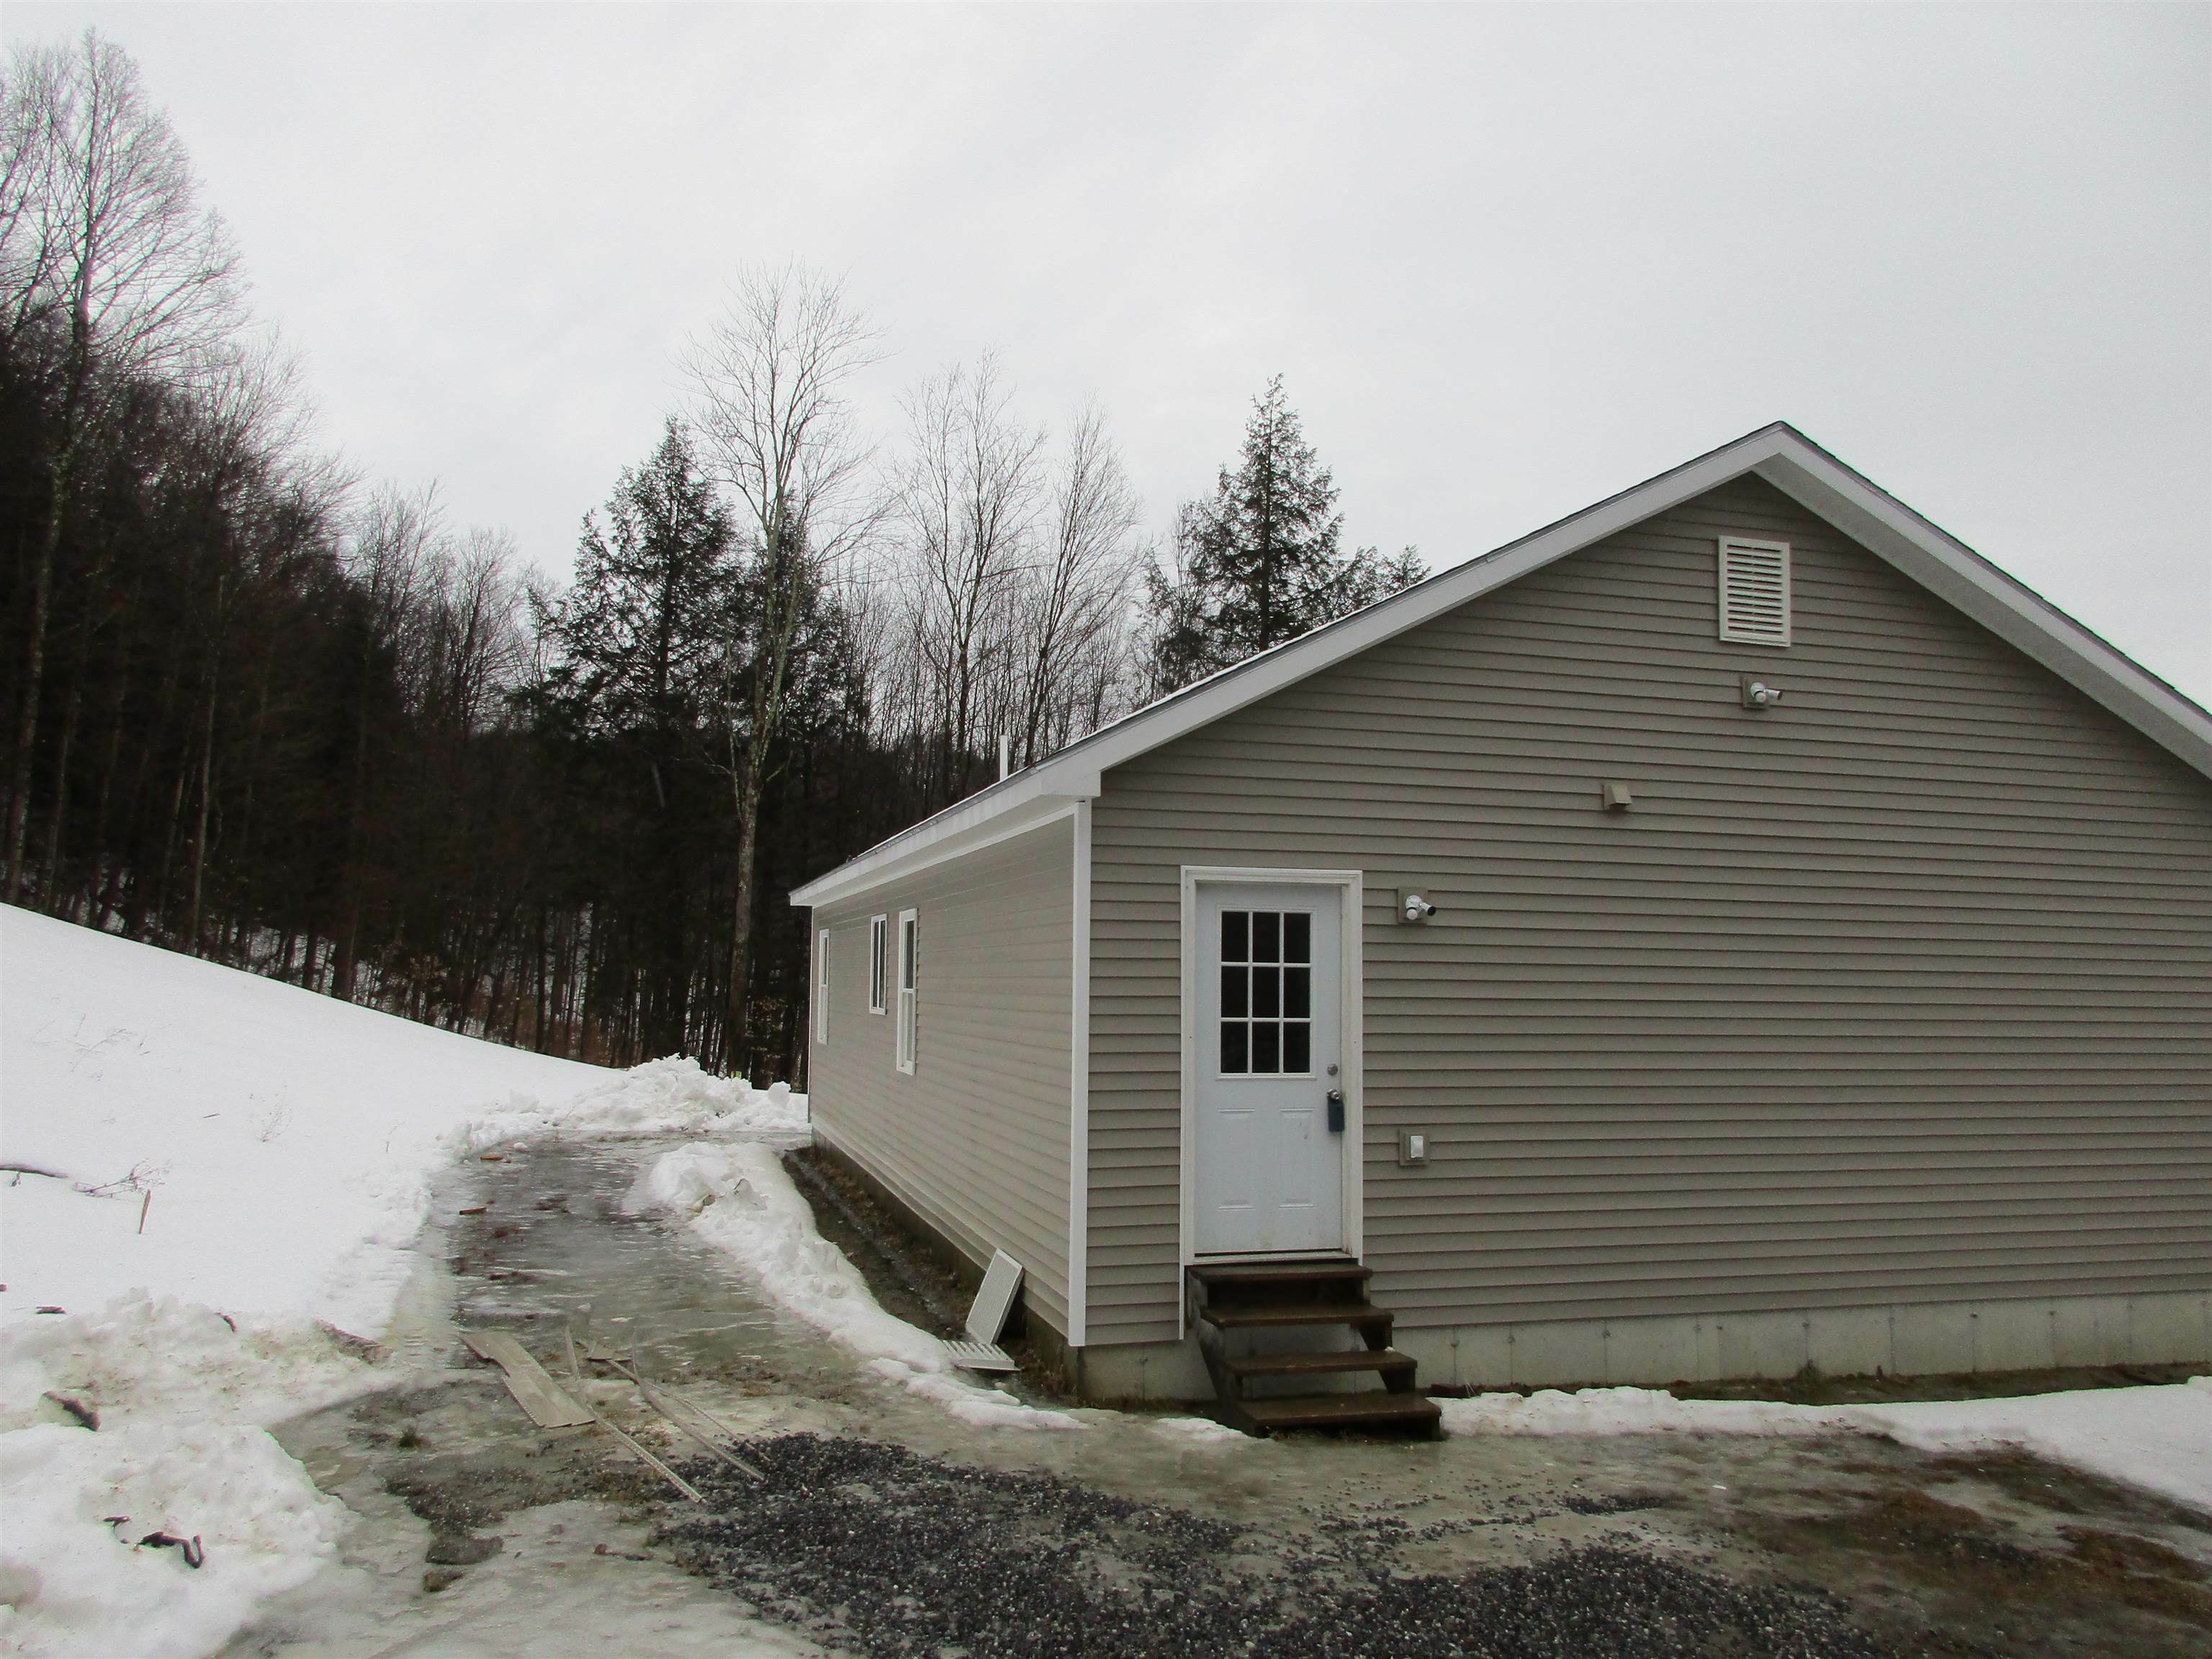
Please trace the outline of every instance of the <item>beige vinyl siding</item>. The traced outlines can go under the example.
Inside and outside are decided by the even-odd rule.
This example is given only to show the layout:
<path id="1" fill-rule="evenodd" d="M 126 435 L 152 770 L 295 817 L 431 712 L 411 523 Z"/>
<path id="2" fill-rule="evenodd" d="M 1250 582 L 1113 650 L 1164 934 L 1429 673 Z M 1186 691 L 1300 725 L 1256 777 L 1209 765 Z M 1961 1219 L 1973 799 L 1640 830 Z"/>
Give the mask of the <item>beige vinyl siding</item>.
<path id="1" fill-rule="evenodd" d="M 1024 1266 L 1029 1308 L 1064 1334 L 1067 1318 L 1070 1055 L 1073 982 L 1073 825 L 1066 818 L 817 913 L 816 924 L 832 933 L 830 1042 L 811 1047 L 811 1105 L 819 1133 L 884 1183 L 981 1267 L 1001 1247 Z M 919 1054 L 912 1076 L 895 1068 L 900 911 L 916 910 L 920 920 Z M 888 915 L 886 1014 L 869 1012 L 869 917 Z"/>
<path id="2" fill-rule="evenodd" d="M 1089 1331 L 1093 1344 L 1173 1338 L 1178 1282 L 1178 866 L 1187 863 L 1361 868 L 1365 872 L 1365 1243 L 1376 1294 L 1412 1326 L 2202 1289 L 2212 1284 L 2212 784 L 1764 483 L 1747 477 L 1586 550 L 1108 774 L 1094 817 Z M 1716 543 L 1724 534 L 1790 542 L 1795 624 L 1790 649 L 1723 645 L 1717 639 Z M 1442 907 L 1425 927 L 1395 924 L 1389 906 L 1402 884 Z M 1757 714 L 1740 707 L 1740 673 L 1781 685 L 1783 705 Z M 1395 1165 L 1401 1127 L 1431 1133 L 1429 1168 Z M 1632 811 L 1601 811 L 1604 781 L 1631 786 Z"/>

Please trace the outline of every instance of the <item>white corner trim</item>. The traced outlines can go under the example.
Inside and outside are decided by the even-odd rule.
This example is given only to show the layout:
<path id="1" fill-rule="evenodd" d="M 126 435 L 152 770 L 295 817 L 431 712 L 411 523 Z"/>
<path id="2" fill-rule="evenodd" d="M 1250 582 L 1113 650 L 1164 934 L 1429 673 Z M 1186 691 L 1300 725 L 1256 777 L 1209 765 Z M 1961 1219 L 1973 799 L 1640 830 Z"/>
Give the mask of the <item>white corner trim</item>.
<path id="1" fill-rule="evenodd" d="M 1086 1341 L 1089 1170 L 1090 994 L 1091 957 L 1091 806 L 1088 800 L 1079 802 L 1074 809 L 1071 1030 L 1070 1036 L 1069 1187 L 1066 1304 L 1068 1346 L 1080 1349 Z"/>
<path id="2" fill-rule="evenodd" d="M 1183 866 L 1181 871 L 1180 981 L 1179 1227 L 1176 1303 L 1178 1340 L 1188 1331 L 1185 1270 L 1195 1261 L 1196 1185 L 1198 888 L 1203 884 L 1335 886 L 1340 890 L 1340 1066 L 1346 1109 L 1342 1164 L 1343 1249 L 1355 1261 L 1364 1258 L 1364 873 L 1358 869 L 1304 869 L 1264 866 Z"/>

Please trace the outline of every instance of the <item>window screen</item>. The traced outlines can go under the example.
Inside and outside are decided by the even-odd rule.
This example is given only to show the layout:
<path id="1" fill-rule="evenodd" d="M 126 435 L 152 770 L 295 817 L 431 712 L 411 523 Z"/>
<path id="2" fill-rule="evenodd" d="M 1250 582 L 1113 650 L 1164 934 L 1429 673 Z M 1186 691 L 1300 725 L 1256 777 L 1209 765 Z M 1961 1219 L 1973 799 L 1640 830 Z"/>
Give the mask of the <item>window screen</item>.
<path id="1" fill-rule="evenodd" d="M 823 928 L 817 933 L 817 975 L 814 1026 L 815 1041 L 824 1047 L 828 1043 L 830 994 L 830 958 L 831 933 Z"/>
<path id="2" fill-rule="evenodd" d="M 918 913 L 906 910 L 899 917 L 898 999 L 896 1065 L 902 1073 L 915 1072 L 918 1058 L 918 995 L 919 937 Z"/>
<path id="3" fill-rule="evenodd" d="M 869 1006 L 872 1013 L 883 1014 L 887 1011 L 888 916 L 879 915 L 871 918 L 869 940 Z"/>
<path id="4" fill-rule="evenodd" d="M 1311 1073 L 1311 914 L 1305 911 L 1224 910 L 1221 917 L 1220 1072 L 1223 1076 L 1304 1075 Z"/>

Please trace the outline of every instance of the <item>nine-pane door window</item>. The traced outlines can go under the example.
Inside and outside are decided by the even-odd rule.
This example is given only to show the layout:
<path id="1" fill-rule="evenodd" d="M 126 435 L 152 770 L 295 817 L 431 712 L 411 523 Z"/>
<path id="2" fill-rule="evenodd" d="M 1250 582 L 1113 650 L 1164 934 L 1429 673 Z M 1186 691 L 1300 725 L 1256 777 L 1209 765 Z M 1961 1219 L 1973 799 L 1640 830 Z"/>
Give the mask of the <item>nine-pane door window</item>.
<path id="1" fill-rule="evenodd" d="M 1296 1076 L 1311 1073 L 1311 915 L 1303 911 L 1224 910 L 1221 919 L 1220 1072 L 1223 1076 Z"/>

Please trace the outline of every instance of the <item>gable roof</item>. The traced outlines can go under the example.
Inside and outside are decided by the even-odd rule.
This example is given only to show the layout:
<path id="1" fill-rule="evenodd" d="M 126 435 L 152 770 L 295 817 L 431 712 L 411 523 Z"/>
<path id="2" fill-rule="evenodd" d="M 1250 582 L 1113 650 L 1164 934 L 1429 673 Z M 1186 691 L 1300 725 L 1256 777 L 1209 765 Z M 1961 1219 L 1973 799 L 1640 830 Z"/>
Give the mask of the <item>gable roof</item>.
<path id="1" fill-rule="evenodd" d="M 1597 542 L 1741 476 L 1759 477 L 2204 774 L 2212 778 L 2212 714 L 1784 422 L 1775 422 L 1515 541 L 1167 696 L 896 836 L 790 894 L 794 906 L 825 905 L 1048 822 L 1099 793 L 1102 773 Z"/>

